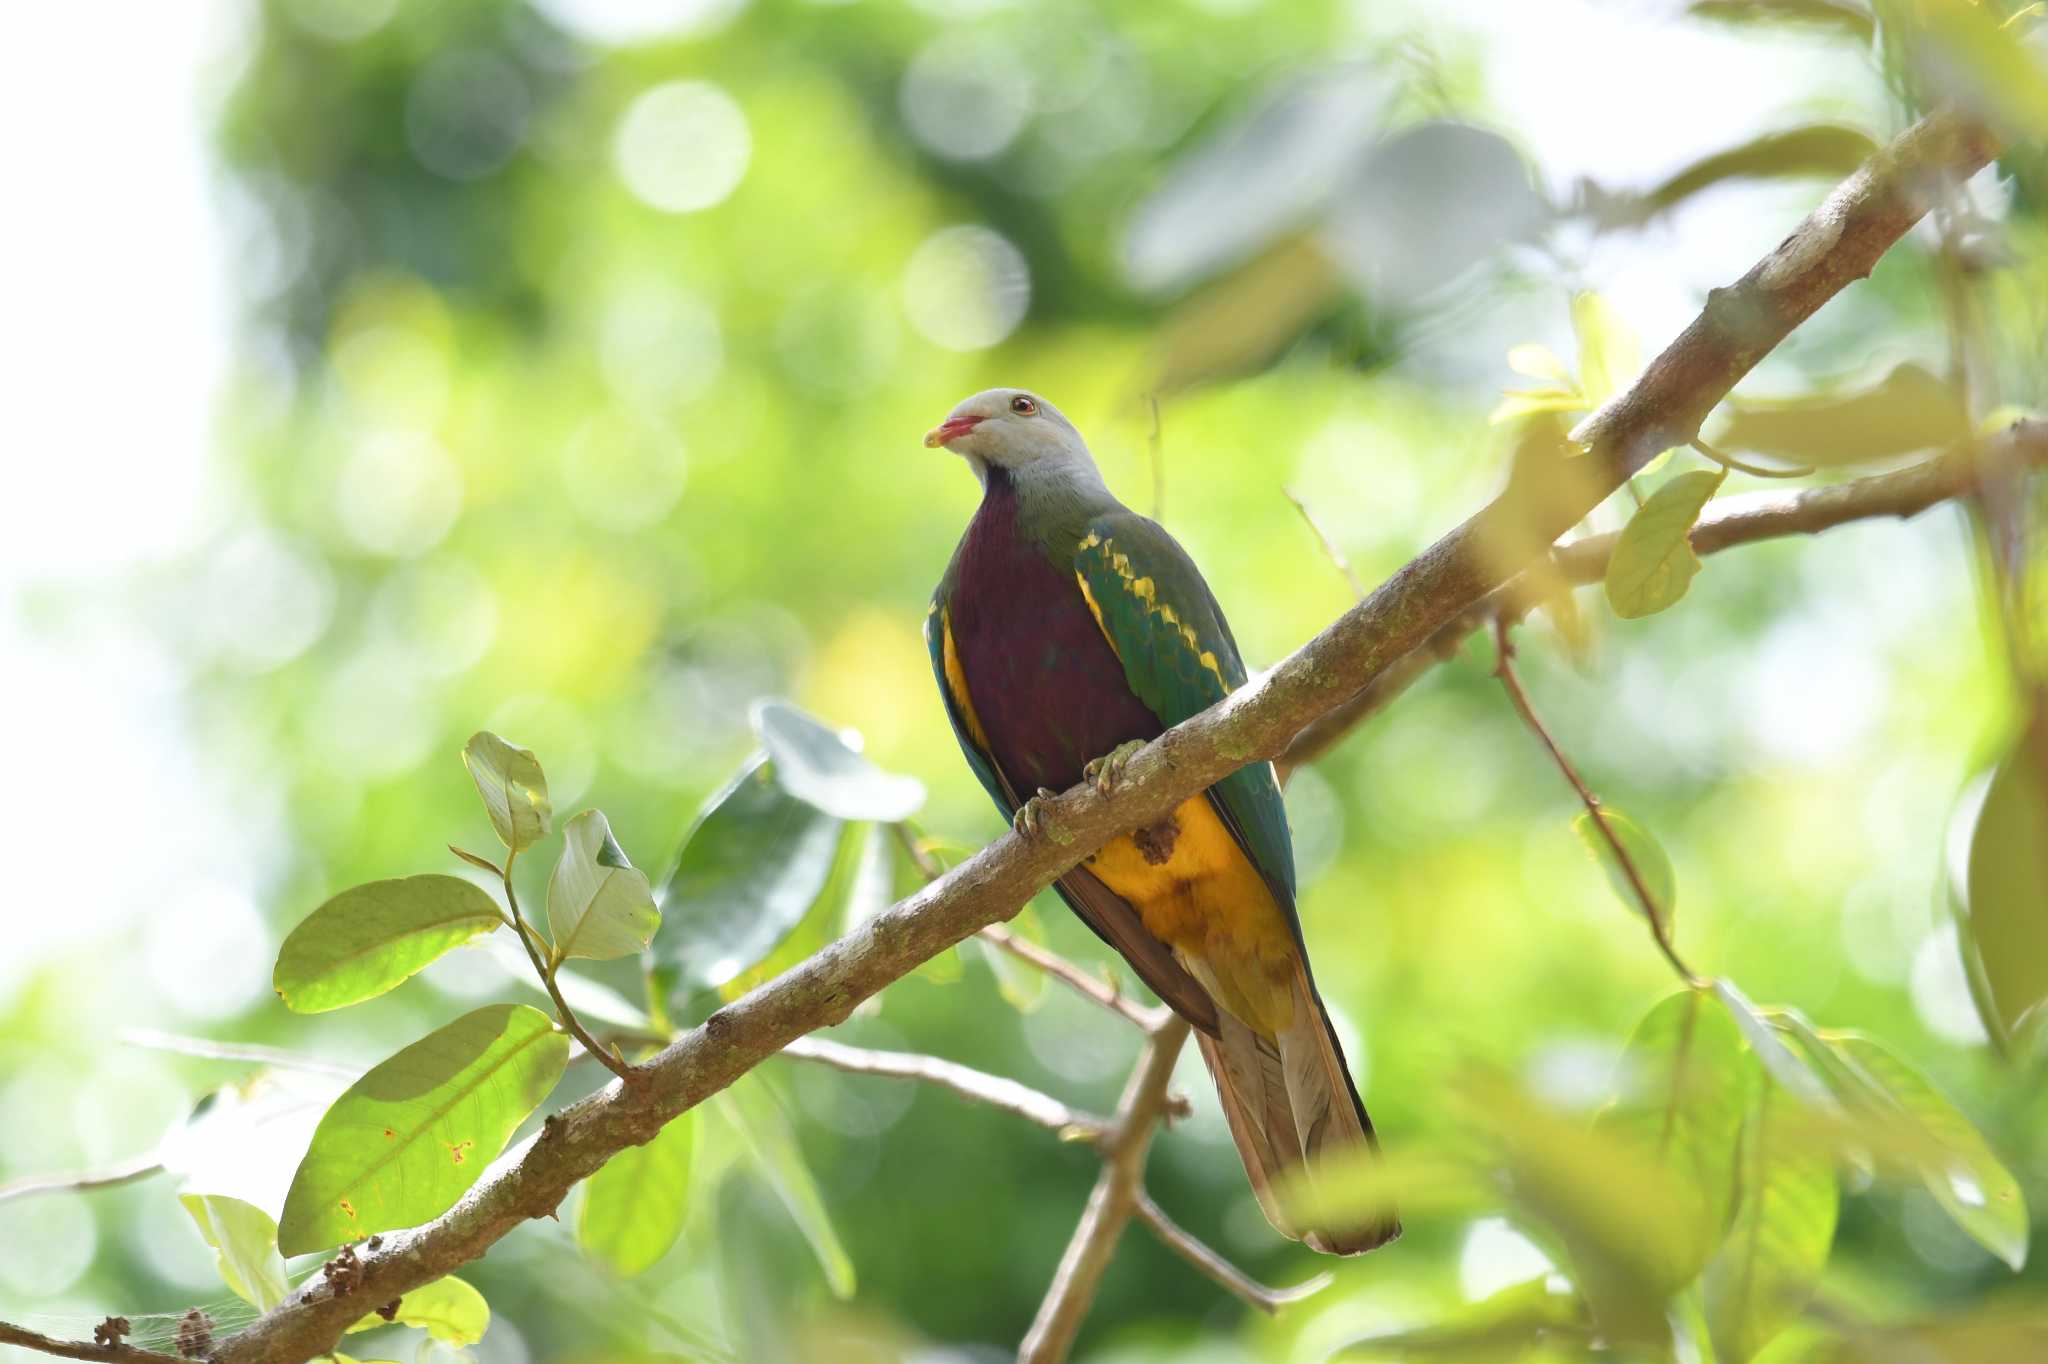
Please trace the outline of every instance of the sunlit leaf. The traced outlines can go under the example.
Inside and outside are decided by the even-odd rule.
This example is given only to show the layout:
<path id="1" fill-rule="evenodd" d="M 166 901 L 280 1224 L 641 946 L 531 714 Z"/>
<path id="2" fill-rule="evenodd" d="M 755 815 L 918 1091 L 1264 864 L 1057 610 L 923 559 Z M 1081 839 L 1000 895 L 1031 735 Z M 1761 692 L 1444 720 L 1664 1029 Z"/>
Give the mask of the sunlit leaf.
<path id="1" fill-rule="evenodd" d="M 604 814 L 590 809 L 572 818 L 564 829 L 564 846 L 548 887 L 548 916 L 557 957 L 607 959 L 636 954 L 645 948 L 661 923 L 646 873 L 634 868 L 612 836 Z"/>
<path id="2" fill-rule="evenodd" d="M 1396 1212 L 1412 1224 L 1433 1218 L 1468 1216 L 1500 1208 L 1503 1197 L 1486 1166 L 1453 1152 L 1407 1148 L 1383 1151 L 1352 1146 L 1309 1165 L 1292 1166 L 1274 1185 L 1274 1195 L 1279 1205 L 1297 1225 L 1365 1225 Z"/>
<path id="3" fill-rule="evenodd" d="M 280 1224 L 280 1249 L 288 1255 L 322 1249 L 372 1233 L 417 1224 L 441 1214 L 472 1186 L 521 1122 L 546 1098 L 567 1065 L 568 1041 L 542 1012 L 527 1006 L 499 1004 L 480 1008 L 437 1030 L 371 1069 L 336 1100 L 322 1119 L 290 1189 Z"/>
<path id="4" fill-rule="evenodd" d="M 1574 295 L 1571 305 L 1573 325 L 1578 341 L 1579 387 L 1588 401 L 1589 408 L 1597 409 L 1634 379 L 1643 367 L 1640 340 L 1632 327 L 1603 296 L 1590 290 Z"/>
<path id="5" fill-rule="evenodd" d="M 470 737 L 462 756 L 482 799 L 494 829 L 507 848 L 516 852 L 530 846 L 551 831 L 552 809 L 544 774 L 533 753 L 484 730 Z"/>
<path id="6" fill-rule="evenodd" d="M 1983 987 L 1979 1005 L 1991 1034 L 2011 1040 L 2029 1029 L 2029 1021 L 2048 1016 L 2048 883 L 2048 721 L 2037 721 L 1997 766 L 1979 810 L 1970 840 L 1965 894 L 1957 912 L 1961 946 Z"/>
<path id="7" fill-rule="evenodd" d="M 1966 407 L 1954 386 L 1916 363 L 1895 366 L 1879 383 L 1861 389 L 1822 392 L 1797 398 L 1772 400 L 1736 398 L 1726 404 L 1727 419 L 1713 440 L 1721 448 L 1767 455 L 1795 464 L 1835 465 L 1879 460 L 1956 443 L 1971 434 Z"/>
<path id="8" fill-rule="evenodd" d="M 834 1295 L 850 1298 L 856 1286 L 854 1267 L 835 1230 L 823 1200 L 780 1105 L 763 1080 L 750 1073 L 712 1097 L 721 1116 L 735 1129 L 743 1149 L 786 1207 L 814 1251 Z"/>
<path id="9" fill-rule="evenodd" d="M 1802 1310 L 1829 1259 L 1840 1199 L 1833 1161 L 1806 1139 L 1796 1101 L 1764 1076 L 1742 1131 L 1738 1205 L 1727 1238 L 1705 1270 L 1702 1283 L 1711 1334 L 1720 1364 L 1746 1364 Z"/>
<path id="10" fill-rule="evenodd" d="M 1507 357 L 1508 366 L 1518 373 L 1534 378 L 1547 380 L 1561 388 L 1573 387 L 1574 379 L 1564 362 L 1547 346 L 1537 343 L 1524 343 L 1510 348 Z"/>
<path id="11" fill-rule="evenodd" d="M 669 1121 L 650 1142 L 622 1150 L 587 1181 L 576 1223 L 577 1244 L 612 1271 L 625 1277 L 640 1274 L 658 1263 L 678 1238 L 686 1221 L 695 1114 L 693 1110 Z"/>
<path id="12" fill-rule="evenodd" d="M 1833 180 L 1848 175 L 1877 150 L 1877 143 L 1861 129 L 1831 124 L 1816 124 L 1767 133 L 1695 161 L 1629 204 L 1628 218 L 1638 221 L 1668 209 L 1709 187 L 1734 179 L 1760 179 L 1799 176 L 1821 176 Z"/>
<path id="13" fill-rule="evenodd" d="M 1875 19 L 1869 8 L 1855 0 L 1690 0 L 1689 12 L 1699 17 L 1729 21 L 1788 21 L 1832 28 L 1867 45 L 1875 31 Z"/>
<path id="14" fill-rule="evenodd" d="M 200 1234 L 216 1253 L 216 1262 L 223 1281 L 231 1292 L 264 1313 L 286 1297 L 291 1289 L 277 1243 L 277 1226 L 268 1213 L 242 1200 L 221 1195 L 184 1193 L 179 1200 L 198 1227 Z"/>
<path id="15" fill-rule="evenodd" d="M 1951 1316 L 1889 1323 L 1881 1327 L 1848 1330 L 1846 1338 L 1798 1359 L 1795 1364 L 2026 1364 L 2048 1358 L 2048 1312 L 2035 1302 L 1993 1303 Z"/>
<path id="16" fill-rule="evenodd" d="M 483 1294 L 463 1279 L 449 1275 L 406 1293 L 398 1300 L 394 1315 L 387 1320 L 380 1312 L 367 1315 L 347 1328 L 347 1333 L 364 1332 L 390 1324 L 426 1330 L 431 1339 L 457 1346 L 479 1343 L 489 1327 L 490 1311 Z"/>
<path id="17" fill-rule="evenodd" d="M 1990 1148 L 1975 1126 L 1917 1069 L 1874 1040 L 1855 1033 L 1821 1033 L 1818 1037 L 1844 1063 L 1850 1080 L 1841 1102 L 1870 1123 L 1907 1125 L 1924 1143 L 1918 1161 L 1920 1178 L 1931 1195 L 1972 1238 L 2017 1271 L 2026 1261 L 2030 1225 L 2024 1196 L 2016 1179 Z"/>
<path id="18" fill-rule="evenodd" d="M 358 885 L 326 901 L 290 932 L 280 950 L 272 980 L 277 993 L 294 1012 L 315 1013 L 343 1007 L 380 995 L 424 968 L 444 953 L 502 925 L 505 917 L 489 895 L 471 882 L 448 875 L 428 874 Z"/>
<path id="19" fill-rule="evenodd" d="M 1510 1286 L 1457 1310 L 1428 1326 L 1354 1341 L 1338 1352 L 1336 1359 L 1427 1361 L 1431 1364 L 1500 1364 L 1532 1358 L 1529 1353 L 1555 1345 L 1574 1358 L 1592 1347 L 1596 1337 L 1584 1301 L 1550 1275 Z"/>
<path id="20" fill-rule="evenodd" d="M 1590 406 L 1584 395 L 1575 388 L 1543 387 L 1539 388 L 1505 390 L 1502 399 L 1489 414 L 1489 423 L 1498 425 L 1528 415 L 1547 412 L 1573 412 L 1587 410 Z"/>
<path id="21" fill-rule="evenodd" d="M 922 805 L 926 796 L 922 784 L 913 778 L 884 771 L 848 745 L 840 735 L 800 709 L 783 701 L 756 702 L 752 714 L 753 725 L 782 787 L 797 798 L 841 819 L 894 823 L 911 817 Z"/>
<path id="22" fill-rule="evenodd" d="M 863 823 L 845 823 L 825 883 L 809 908 L 775 948 L 718 988 L 723 999 L 737 999 L 747 991 L 816 953 L 841 932 L 844 922 L 844 908 L 854 888 L 866 850 L 868 833 L 876 826 Z"/>
<path id="23" fill-rule="evenodd" d="M 1690 533 L 1701 512 L 1726 477 L 1725 470 L 1691 470 L 1670 478 L 1638 508 L 1618 537 L 1605 572 L 1605 594 L 1617 615 L 1631 620 L 1665 610 L 1683 597 L 1702 563 L 1690 544 Z"/>
<path id="24" fill-rule="evenodd" d="M 657 963 L 683 988 L 724 985 L 767 955 L 805 918 L 831 877 L 845 822 L 789 794 L 775 779 L 773 767 L 765 758 L 757 758 L 707 802 L 660 894 L 663 923 L 652 944 Z"/>
<path id="25" fill-rule="evenodd" d="M 1740 1030 L 1706 991 L 1688 989 L 1664 999 L 1638 1025 L 1621 1060 L 1621 1094 L 1596 1127 L 1652 1154 L 1667 1170 L 1673 1228 L 1686 1239 L 1689 1266 L 1682 1275 L 1689 1279 L 1712 1256 L 1730 1217 L 1737 1149 L 1750 1081 Z"/>
<path id="26" fill-rule="evenodd" d="M 1915 0 L 1906 10 L 1916 27 L 1909 40 L 1900 43 L 1926 80 L 1941 93 L 2002 126 L 2014 138 L 2048 138 L 2048 62 L 2025 42 L 2021 30 L 2006 25 L 2000 8 L 1970 0 Z"/>
<path id="27" fill-rule="evenodd" d="M 1600 816 L 1613 833 L 1657 907 L 1663 923 L 1669 928 L 1675 913 L 1677 890 L 1674 869 L 1669 857 L 1655 837 L 1624 812 L 1603 803 Z M 1602 866 L 1613 889 L 1625 906 L 1638 913 L 1643 913 L 1642 899 L 1622 862 L 1590 813 L 1583 811 L 1572 820 L 1572 828 L 1596 862 Z"/>
<path id="28" fill-rule="evenodd" d="M 1731 981 L 1720 979 L 1713 982 L 1714 991 L 1773 1081 L 1799 1101 L 1826 1114 L 1836 1113 L 1839 1107 L 1829 1086 L 1807 1061 L 1789 1047 L 1772 1024 Z"/>

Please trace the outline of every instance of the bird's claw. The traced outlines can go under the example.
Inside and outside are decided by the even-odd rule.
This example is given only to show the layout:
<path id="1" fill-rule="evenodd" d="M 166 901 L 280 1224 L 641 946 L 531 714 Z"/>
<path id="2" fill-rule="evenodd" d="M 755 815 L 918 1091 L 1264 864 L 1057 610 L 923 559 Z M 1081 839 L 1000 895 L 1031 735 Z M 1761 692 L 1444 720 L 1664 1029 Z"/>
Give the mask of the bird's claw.
<path id="1" fill-rule="evenodd" d="M 1108 795 L 1121 779 L 1124 769 L 1135 755 L 1146 746 L 1143 740 L 1132 740 L 1119 745 L 1109 753 L 1086 764 L 1083 771 L 1084 779 L 1092 782 L 1100 794 Z"/>
<path id="2" fill-rule="evenodd" d="M 1037 838 L 1041 831 L 1041 819 L 1044 802 L 1055 797 L 1058 793 L 1041 786 L 1013 815 L 1012 823 L 1015 831 L 1021 836 L 1028 838 Z"/>

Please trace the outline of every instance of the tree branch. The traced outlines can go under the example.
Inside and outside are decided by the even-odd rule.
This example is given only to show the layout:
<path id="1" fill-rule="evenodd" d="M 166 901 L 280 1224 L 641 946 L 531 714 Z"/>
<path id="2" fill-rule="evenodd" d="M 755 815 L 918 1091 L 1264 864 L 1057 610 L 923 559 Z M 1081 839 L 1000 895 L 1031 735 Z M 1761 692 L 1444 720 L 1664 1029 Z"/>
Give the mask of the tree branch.
<path id="1" fill-rule="evenodd" d="M 1334 1274 L 1324 1271 L 1295 1286 L 1279 1289 L 1260 1284 L 1173 1221 L 1142 1188 L 1137 1192 L 1134 1215 L 1156 1234 L 1162 1242 L 1215 1282 L 1248 1304 L 1269 1315 L 1276 1314 L 1281 1307 L 1306 1299 L 1334 1282 Z"/>
<path id="2" fill-rule="evenodd" d="M 1006 834 L 942 878 L 709 1017 L 639 1068 L 642 1084 L 614 1083 L 562 1111 L 546 1131 L 506 1153 L 453 1209 L 420 1228 L 385 1234 L 378 1249 L 361 1255 L 357 1291 L 340 1298 L 323 1282 L 308 1283 L 223 1346 L 216 1364 L 297 1364 L 330 1350 L 365 1302 L 390 1301 L 475 1259 L 522 1221 L 551 1213 L 575 1182 L 807 1032 L 843 1020 L 860 1001 L 969 934 L 1012 914 L 1031 896 L 1114 837 L 1152 821 L 1245 764 L 1278 756 L 1301 731 L 1352 697 L 1450 621 L 1526 568 L 1652 455 L 1692 438 L 1705 415 L 1759 359 L 1847 283 L 1868 273 L 1880 255 L 1924 213 L 1935 185 L 1974 174 L 1997 150 L 1989 132 L 1946 112 L 1918 122 L 1835 190 L 1808 220 L 1734 286 L 1711 294 L 1706 310 L 1631 387 L 1580 428 L 1589 451 L 1568 480 L 1551 468 L 1512 479 L 1502 496 L 1414 560 L 1301 649 L 1217 705 L 1168 731 L 1132 758 L 1112 796 L 1086 783 L 1046 803 L 1039 837 Z M 1152 1056 L 1177 1049 L 1178 1020 L 1153 1039 Z"/>
<path id="3" fill-rule="evenodd" d="M 1101 1172 L 1036 1317 L 1017 1353 L 1019 1364 L 1058 1364 L 1066 1359 L 1124 1229 L 1143 1195 L 1143 1171 L 1147 1149 L 1168 1101 L 1168 1087 L 1175 1063 L 1189 1033 L 1188 1023 L 1170 1013 L 1148 1037 L 1144 1053 L 1129 1079 L 1112 1126 L 1098 1144 L 1104 1156 Z"/>
<path id="4" fill-rule="evenodd" d="M 153 1151 L 125 1161 L 93 1170 L 66 1174 L 27 1176 L 0 1183 L 0 1203 L 18 1198 L 53 1192 L 82 1192 L 119 1186 L 153 1176 L 164 1170 L 162 1157 Z"/>
<path id="5" fill-rule="evenodd" d="M 845 1072 L 916 1080 L 944 1089 L 968 1101 L 989 1106 L 1047 1128 L 1066 1139 L 1098 1143 L 1110 1125 L 1105 1119 L 1068 1107 L 1064 1102 L 1014 1080 L 929 1055 L 864 1049 L 813 1036 L 796 1038 L 781 1051 L 784 1056 L 821 1063 Z"/>
<path id="6" fill-rule="evenodd" d="M 1126 996 L 1112 983 L 1088 972 L 1074 963 L 1020 936 L 1001 924 L 992 924 L 978 930 L 978 936 L 995 947 L 1020 959 L 1142 1030 L 1151 1031 L 1158 1023 L 1158 1011 Z"/>
<path id="7" fill-rule="evenodd" d="M 123 1344 L 100 1345 L 93 1342 L 57 1339 L 0 1320 L 0 1344 L 13 1345 L 62 1358 L 91 1361 L 101 1361 L 105 1364 L 191 1364 L 181 1357 Z"/>
<path id="8" fill-rule="evenodd" d="M 2048 421 L 2033 419 L 2018 422 L 1979 445 L 1965 446 L 1897 471 L 1793 491 L 1760 491 L 1710 501 L 1690 537 L 1695 552 L 1703 556 L 1740 545 L 1795 535 L 1812 535 L 1861 520 L 1896 517 L 1904 520 L 1975 490 L 1986 470 L 2048 467 Z M 1299 733 L 1275 763 L 1284 772 L 1321 758 L 1358 727 L 1385 708 L 1428 669 L 1457 655 L 1467 637 L 1501 615 L 1517 620 L 1537 604 L 1546 584 L 1526 573 L 1450 619 L 1416 649 L 1376 675 L 1368 685 Z M 1553 551 L 1555 570 L 1569 583 L 1581 585 L 1601 581 L 1619 533 L 1610 532 L 1577 539 Z"/>

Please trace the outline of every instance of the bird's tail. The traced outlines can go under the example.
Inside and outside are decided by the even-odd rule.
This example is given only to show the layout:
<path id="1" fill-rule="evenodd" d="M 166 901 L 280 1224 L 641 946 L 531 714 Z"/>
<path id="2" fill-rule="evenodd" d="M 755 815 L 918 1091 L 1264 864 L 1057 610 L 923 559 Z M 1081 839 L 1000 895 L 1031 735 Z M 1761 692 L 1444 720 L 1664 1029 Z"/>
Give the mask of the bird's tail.
<path id="1" fill-rule="evenodd" d="M 1270 1221 L 1281 1233 L 1326 1254 L 1355 1255 L 1376 1248 L 1400 1234 L 1400 1224 L 1392 1209 L 1352 1224 L 1303 1226 L 1295 1224 L 1279 1207 L 1273 1188 L 1286 1172 L 1306 1162 L 1311 1180 L 1318 1163 L 1356 1148 L 1377 1149 L 1372 1125 L 1358 1096 L 1325 1009 L 1303 961 L 1297 959 L 1292 1023 L 1273 1038 L 1220 1008 L 1217 1035 L 1196 1034 L 1255 1194 Z"/>

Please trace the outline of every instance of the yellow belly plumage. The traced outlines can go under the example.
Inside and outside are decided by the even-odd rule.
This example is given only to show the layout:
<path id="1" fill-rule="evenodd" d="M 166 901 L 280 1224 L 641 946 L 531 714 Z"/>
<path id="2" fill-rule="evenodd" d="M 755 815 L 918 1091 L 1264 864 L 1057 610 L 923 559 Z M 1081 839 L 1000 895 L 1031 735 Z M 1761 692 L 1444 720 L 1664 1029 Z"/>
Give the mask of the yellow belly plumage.
<path id="1" fill-rule="evenodd" d="M 1111 841 L 1087 862 L 1090 871 L 1135 908 L 1148 932 L 1170 946 L 1184 965 L 1226 1009 L 1270 1037 L 1293 1022 L 1296 945 L 1269 888 L 1205 796 L 1196 796 L 1177 808 L 1170 823 Z"/>

